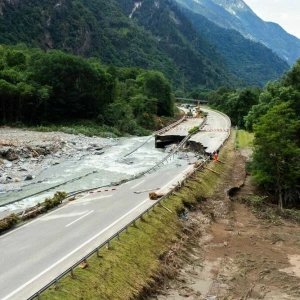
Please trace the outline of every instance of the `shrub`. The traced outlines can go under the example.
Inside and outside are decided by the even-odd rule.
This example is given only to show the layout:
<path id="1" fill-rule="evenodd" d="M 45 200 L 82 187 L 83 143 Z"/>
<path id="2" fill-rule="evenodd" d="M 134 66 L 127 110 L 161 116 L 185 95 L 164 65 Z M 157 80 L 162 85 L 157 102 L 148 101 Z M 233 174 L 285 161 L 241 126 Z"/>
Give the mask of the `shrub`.
<path id="1" fill-rule="evenodd" d="M 0 233 L 11 228 L 17 223 L 18 223 L 20 219 L 19 218 L 16 214 L 11 214 L 11 215 L 0 221 Z"/>
<path id="2" fill-rule="evenodd" d="M 188 133 L 191 134 L 193 134 L 199 131 L 199 128 L 200 127 L 196 126 L 194 127 L 191 129 L 190 129 Z"/>
<path id="3" fill-rule="evenodd" d="M 41 204 L 44 205 L 47 210 L 55 207 L 61 204 L 62 200 L 66 198 L 66 193 L 64 192 L 58 192 L 60 191 L 56 192 L 53 198 L 46 198 L 44 202 L 44 203 Z"/>

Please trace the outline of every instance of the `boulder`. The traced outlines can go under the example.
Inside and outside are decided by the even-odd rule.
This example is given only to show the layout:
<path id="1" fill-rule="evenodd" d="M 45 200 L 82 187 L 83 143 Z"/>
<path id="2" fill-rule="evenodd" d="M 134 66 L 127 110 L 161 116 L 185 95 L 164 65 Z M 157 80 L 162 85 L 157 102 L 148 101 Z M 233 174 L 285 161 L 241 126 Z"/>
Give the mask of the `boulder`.
<path id="1" fill-rule="evenodd" d="M 6 183 L 8 183 L 13 182 L 13 178 L 9 176 L 8 175 L 5 179 Z"/>
<path id="2" fill-rule="evenodd" d="M 104 154 L 104 151 L 96 151 L 92 154 L 96 155 L 100 155 Z"/>
<path id="3" fill-rule="evenodd" d="M 46 146 L 41 146 L 35 149 L 40 155 L 47 155 L 51 154 L 51 150 L 50 147 Z"/>
<path id="4" fill-rule="evenodd" d="M 10 148 L 7 152 L 6 151 L 5 157 L 7 160 L 12 161 L 19 159 L 18 155 L 16 154 L 14 150 Z"/>
<path id="5" fill-rule="evenodd" d="M 29 174 L 25 177 L 25 179 L 23 180 L 28 181 L 33 179 L 33 176 Z"/>

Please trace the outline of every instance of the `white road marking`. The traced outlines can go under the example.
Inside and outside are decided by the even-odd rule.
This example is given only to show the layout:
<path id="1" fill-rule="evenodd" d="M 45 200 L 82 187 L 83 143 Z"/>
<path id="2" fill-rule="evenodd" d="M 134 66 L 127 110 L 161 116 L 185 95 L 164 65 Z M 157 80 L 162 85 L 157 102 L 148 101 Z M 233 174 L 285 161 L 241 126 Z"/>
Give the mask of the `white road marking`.
<path id="1" fill-rule="evenodd" d="M 39 274 L 24 284 L 8 295 L 1 300 L 7 300 L 9 299 L 27 286 L 33 282 L 52 269 L 59 264 L 82 248 L 109 229 L 116 224 L 126 217 L 135 210 L 139 207 L 141 206 L 148 201 L 149 201 L 149 197 L 142 202 L 117 220 L 104 229 L 88 240 L 82 244 L 65 256 L 52 265 L 50 266 Z"/>
<path id="2" fill-rule="evenodd" d="M 23 228 L 27 227 L 32 224 L 45 218 L 46 217 L 47 217 L 52 214 L 55 213 L 60 210 L 65 208 L 67 206 L 63 206 L 63 207 L 56 209 L 53 211 L 49 213 L 48 213 L 44 216 L 36 219 L 24 225 L 22 225 L 18 228 L 14 229 L 11 231 L 1 236 L 0 235 L 0 239 L 5 237 L 18 231 L 22 229 Z"/>
<path id="3" fill-rule="evenodd" d="M 3 300 L 7 300 L 9 299 L 27 286 L 33 282 L 52 269 L 59 264 L 82 248 L 95 239 L 126 217 L 149 200 L 149 197 L 142 202 L 117 220 L 104 229 L 88 240 L 82 244 L 65 256 L 52 265 L 50 266 L 39 274 L 24 284 L 2 299 Z M 162 190 L 163 189 L 173 182 L 177 177 L 182 176 L 183 175 L 180 174 L 177 176 L 160 189 Z M 184 171 L 188 170 L 191 166 L 187 167 Z"/>
<path id="4" fill-rule="evenodd" d="M 97 197 L 93 197 L 87 198 L 83 200 L 80 200 L 84 198 L 79 199 L 79 201 L 75 203 L 75 202 L 72 203 L 73 205 L 77 205 L 78 206 L 82 204 L 82 203 L 94 201 L 99 199 L 108 198 L 112 197 L 113 195 L 113 194 L 105 196 L 97 196 L 100 194 L 92 194 Z"/>
<path id="5" fill-rule="evenodd" d="M 82 219 L 90 214 L 94 212 L 94 210 L 91 211 L 84 215 L 72 222 L 65 226 L 68 227 L 73 224 Z"/>
<path id="6" fill-rule="evenodd" d="M 134 186 L 130 188 L 132 189 L 138 186 L 144 182 L 146 181 L 144 180 Z"/>

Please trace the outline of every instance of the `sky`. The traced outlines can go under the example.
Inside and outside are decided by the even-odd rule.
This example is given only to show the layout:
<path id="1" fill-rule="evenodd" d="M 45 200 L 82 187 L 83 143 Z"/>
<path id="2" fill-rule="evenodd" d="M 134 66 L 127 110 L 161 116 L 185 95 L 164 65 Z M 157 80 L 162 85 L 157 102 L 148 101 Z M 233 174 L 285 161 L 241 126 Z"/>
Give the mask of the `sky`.
<path id="1" fill-rule="evenodd" d="M 265 21 L 271 21 L 277 23 L 282 27 L 289 33 L 294 35 L 300 38 L 300 0 L 244 0 L 245 3 L 253 10 L 255 14 Z"/>

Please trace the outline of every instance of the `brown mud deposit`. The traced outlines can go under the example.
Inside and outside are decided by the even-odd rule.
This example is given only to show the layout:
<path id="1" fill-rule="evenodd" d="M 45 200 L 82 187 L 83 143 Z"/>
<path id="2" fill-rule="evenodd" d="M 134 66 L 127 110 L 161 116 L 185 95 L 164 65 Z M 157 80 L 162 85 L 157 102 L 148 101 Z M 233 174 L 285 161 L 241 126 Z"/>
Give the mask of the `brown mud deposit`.
<path id="1" fill-rule="evenodd" d="M 300 299 L 300 226 L 293 223 L 284 222 L 280 225 L 276 225 L 264 220 L 256 218 L 249 208 L 241 204 L 237 200 L 256 193 L 249 177 L 245 178 L 245 157 L 238 151 L 231 150 L 227 163 L 227 168 L 222 174 L 220 183 L 216 188 L 212 197 L 200 203 L 196 211 L 190 213 L 186 226 L 194 230 L 194 236 L 183 248 L 183 253 L 178 254 L 177 260 L 181 261 L 177 263 L 179 270 L 175 278 L 165 280 L 157 295 L 150 298 L 159 300 L 202 299 L 212 300 L 227 299 L 254 299 L 291 300 Z M 233 197 L 229 199 L 228 192 L 235 190 Z"/>

